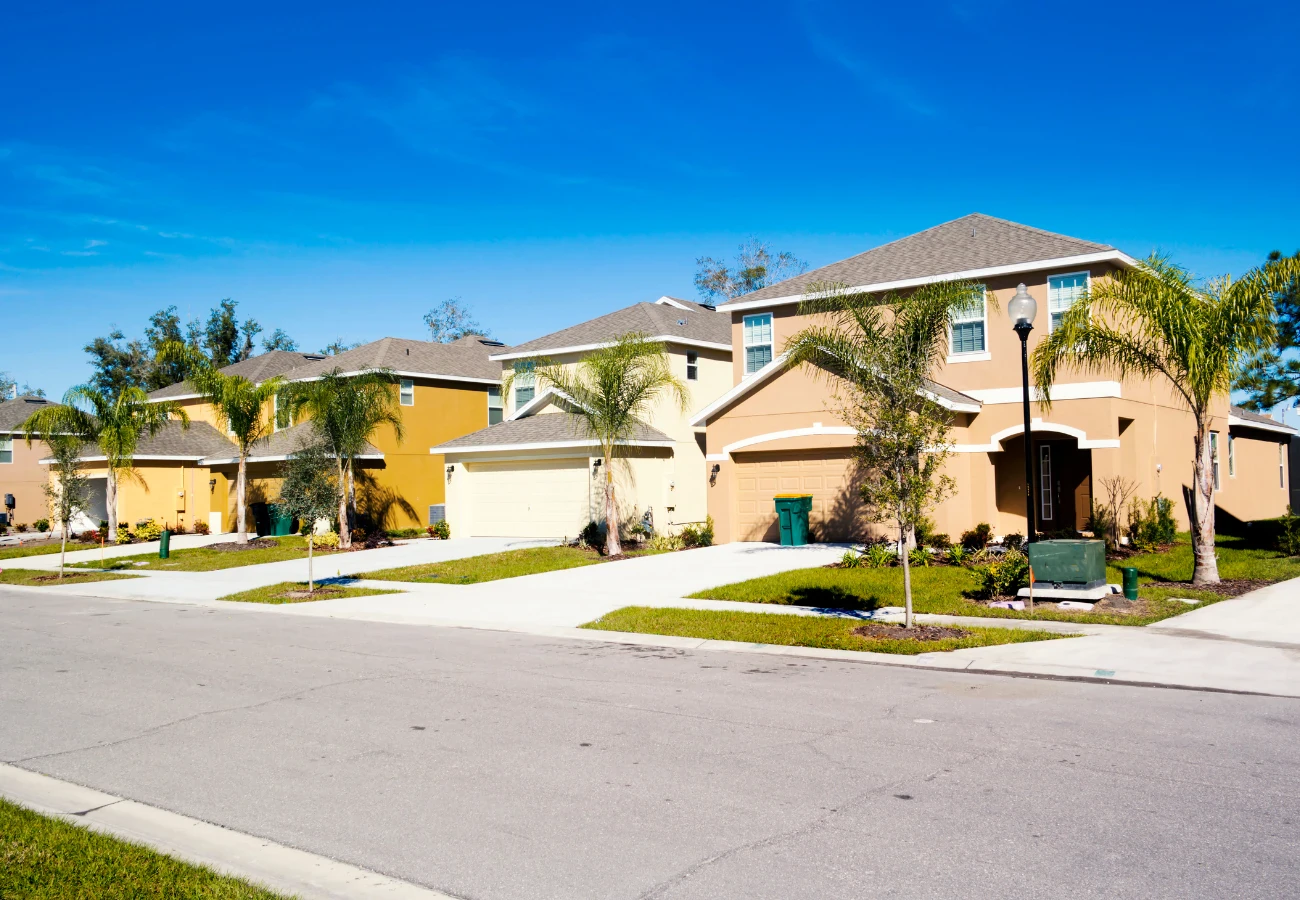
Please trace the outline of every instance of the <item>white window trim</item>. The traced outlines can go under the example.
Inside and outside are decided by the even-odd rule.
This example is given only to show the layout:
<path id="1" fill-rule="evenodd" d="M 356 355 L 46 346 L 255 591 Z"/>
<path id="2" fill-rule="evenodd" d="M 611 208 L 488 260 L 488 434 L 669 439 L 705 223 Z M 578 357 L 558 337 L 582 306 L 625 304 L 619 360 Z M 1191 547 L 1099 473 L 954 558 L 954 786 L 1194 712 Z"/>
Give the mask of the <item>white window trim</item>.
<path id="1" fill-rule="evenodd" d="M 1221 479 L 1219 447 L 1219 432 L 1211 430 L 1209 434 L 1210 448 L 1210 459 L 1211 473 L 1213 484 L 1213 489 L 1217 491 L 1221 490 Z"/>
<path id="2" fill-rule="evenodd" d="M 0 452 L 8 452 L 10 457 L 8 461 L 0 459 L 0 464 L 13 464 L 13 455 L 14 451 L 13 446 L 14 442 L 12 434 L 8 435 L 0 435 Z"/>
<path id="3" fill-rule="evenodd" d="M 687 351 L 686 356 L 686 374 L 687 380 L 699 380 L 699 354 L 695 351 Z M 692 369 L 694 369 L 694 377 L 692 377 Z"/>
<path id="4" fill-rule="evenodd" d="M 978 285 L 981 297 L 981 315 L 979 319 L 972 318 L 950 321 L 948 330 L 949 348 L 947 363 L 953 363 L 987 361 L 991 359 L 988 340 L 989 335 L 987 295 L 987 285 Z M 979 351 L 957 352 L 953 351 L 953 325 L 965 323 L 979 321 L 984 325 L 984 349 Z"/>
<path id="5" fill-rule="evenodd" d="M 406 378 L 399 379 L 399 405 L 406 407 L 413 407 L 415 404 L 415 386 L 414 379 Z M 405 398 L 409 387 L 410 402 L 407 402 Z"/>
<path id="6" fill-rule="evenodd" d="M 1286 451 L 1287 445 L 1278 443 L 1279 457 L 1279 488 L 1286 489 L 1286 481 L 1287 455 Z"/>
<path id="7" fill-rule="evenodd" d="M 1229 478 L 1235 478 L 1235 443 L 1233 434 L 1228 433 L 1228 446 L 1227 450 L 1228 464 L 1228 472 Z"/>
<path id="8" fill-rule="evenodd" d="M 753 372 L 747 371 L 747 350 L 752 347 L 770 346 L 772 360 L 776 358 L 775 349 L 776 341 L 775 316 L 771 311 L 748 314 L 742 317 L 742 350 L 741 359 L 742 367 L 746 369 L 743 374 L 743 378 L 749 378 L 766 367 L 761 367 Z M 769 325 L 771 333 L 770 342 L 763 344 L 749 344 L 745 342 L 745 321 L 751 318 L 758 318 L 766 316 L 770 319 Z"/>
<path id="9" fill-rule="evenodd" d="M 489 420 L 489 425 L 493 424 L 490 421 L 493 410 L 500 410 L 502 422 L 505 420 L 505 407 L 503 391 L 499 385 L 494 388 L 490 386 L 485 393 Z M 495 398 L 496 405 L 492 404 Z M 496 393 L 493 394 L 494 389 Z"/>
<path id="10" fill-rule="evenodd" d="M 1051 287 L 1050 283 L 1053 278 L 1063 278 L 1081 275 L 1085 276 L 1085 284 L 1084 288 L 1085 294 L 1090 295 L 1092 275 L 1090 270 L 1080 270 L 1076 271 L 1048 274 L 1045 284 L 1047 291 L 1046 309 L 1048 334 L 1052 334 L 1052 310 L 1050 304 L 1050 295 Z"/>

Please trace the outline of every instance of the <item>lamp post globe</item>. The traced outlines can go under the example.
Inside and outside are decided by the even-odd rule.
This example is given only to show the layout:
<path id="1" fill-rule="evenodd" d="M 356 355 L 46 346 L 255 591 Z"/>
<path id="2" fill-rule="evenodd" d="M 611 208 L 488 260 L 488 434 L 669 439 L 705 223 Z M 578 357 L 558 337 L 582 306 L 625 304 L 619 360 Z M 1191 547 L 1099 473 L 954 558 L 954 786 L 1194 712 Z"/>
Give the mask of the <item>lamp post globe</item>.
<path id="1" fill-rule="evenodd" d="M 1023 328 L 1027 330 L 1031 328 L 1037 312 L 1037 303 L 1027 290 L 1025 285 L 1022 283 L 1018 285 L 1016 293 L 1008 305 L 1008 313 L 1015 329 L 1019 331 Z"/>
<path id="2" fill-rule="evenodd" d="M 1034 464 L 1032 448 L 1027 340 L 1037 313 L 1037 303 L 1027 290 L 1025 284 L 1020 283 L 1012 300 L 1008 304 L 1008 314 L 1021 343 L 1023 434 L 1026 478 L 1026 505 L 1027 527 L 1026 541 L 1033 543 L 1037 540 L 1034 481 Z"/>

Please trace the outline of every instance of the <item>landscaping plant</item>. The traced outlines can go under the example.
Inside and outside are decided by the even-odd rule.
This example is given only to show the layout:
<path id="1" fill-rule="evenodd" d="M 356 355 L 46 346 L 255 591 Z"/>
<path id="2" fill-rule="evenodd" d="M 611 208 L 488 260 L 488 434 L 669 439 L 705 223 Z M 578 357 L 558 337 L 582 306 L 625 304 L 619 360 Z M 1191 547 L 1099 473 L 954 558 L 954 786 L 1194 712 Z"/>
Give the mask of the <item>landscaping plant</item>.
<path id="1" fill-rule="evenodd" d="M 1137 549 L 1148 550 L 1173 543 L 1176 536 L 1176 523 L 1172 514 L 1173 505 L 1172 501 L 1158 494 L 1145 504 L 1134 498 L 1130 507 L 1128 531 L 1131 542 Z"/>
<path id="2" fill-rule="evenodd" d="M 960 544 L 956 544 L 949 548 L 947 552 L 947 559 L 950 564 L 956 566 L 963 566 L 969 563 L 972 555 L 970 551 Z"/>
<path id="3" fill-rule="evenodd" d="M 1288 556 L 1295 556 L 1300 554 L 1300 516 L 1296 515 L 1292 507 L 1288 504 L 1286 513 L 1279 521 L 1278 549 Z"/>
<path id="4" fill-rule="evenodd" d="M 1251 271 L 1237 281 L 1226 275 L 1198 285 L 1187 271 L 1155 253 L 1137 266 L 1098 280 L 1092 290 L 1076 301 L 1033 352 L 1033 379 L 1041 393 L 1040 407 L 1046 412 L 1051 407 L 1051 389 L 1062 369 L 1165 381 L 1195 418 L 1191 529 L 1195 566 L 1192 581 L 1197 586 L 1220 581 L 1215 555 L 1214 496 L 1210 450 L 1211 419 L 1251 357 L 1276 338 L 1274 297 L 1300 274 L 1300 260 L 1281 259 Z"/>
<path id="5" fill-rule="evenodd" d="M 59 581 L 64 579 L 66 547 L 71 521 L 86 502 L 89 491 L 89 481 L 82 472 L 80 457 L 84 444 L 80 439 L 72 436 L 55 434 L 48 437 L 47 442 L 50 452 L 49 478 L 43 488 L 51 511 L 60 527 L 61 535 Z M 40 520 L 48 526 L 47 520 Z"/>
<path id="6" fill-rule="evenodd" d="M 929 567 L 931 560 L 929 552 L 922 546 L 918 546 L 909 551 L 907 555 L 910 566 L 917 567 Z"/>
<path id="7" fill-rule="evenodd" d="M 892 551 L 885 545 L 881 543 L 874 543 L 865 550 L 864 561 L 868 568 L 884 568 L 893 566 L 898 560 L 898 555 Z"/>
<path id="8" fill-rule="evenodd" d="M 972 568 L 977 580 L 975 596 L 980 599 L 989 599 L 1001 596 L 1014 596 L 1019 589 L 1028 585 L 1029 564 L 1027 556 L 1020 551 L 1008 550 L 998 561 Z"/>
<path id="9" fill-rule="evenodd" d="M 987 523 L 979 523 L 975 528 L 961 533 L 961 545 L 969 551 L 976 552 L 985 548 L 993 536 L 991 526 Z"/>
<path id="10" fill-rule="evenodd" d="M 1130 499 L 1137 489 L 1137 482 L 1121 476 L 1110 476 L 1099 479 L 1103 497 L 1102 518 L 1104 526 L 1103 536 L 1111 550 L 1118 550 L 1120 543 L 1120 528 L 1121 516 Z"/>
<path id="11" fill-rule="evenodd" d="M 50 521 L 46 518 L 42 518 L 35 521 L 34 526 L 38 532 L 43 533 L 48 532 L 50 528 Z"/>
<path id="12" fill-rule="evenodd" d="M 155 436 L 174 416 L 186 430 L 190 423 L 186 411 L 171 401 L 152 402 L 140 387 L 125 387 L 113 398 L 88 385 L 80 385 L 66 391 L 61 404 L 48 404 L 28 418 L 22 427 L 29 446 L 34 437 L 49 444 L 60 435 L 73 436 L 83 443 L 96 445 L 106 462 L 107 539 L 112 542 L 118 541 L 117 510 L 117 491 L 120 478 L 137 477 L 133 467 L 134 456 L 140 440 L 146 435 Z"/>
<path id="13" fill-rule="evenodd" d="M 444 519 L 431 526 L 431 536 L 436 539 L 443 540 L 449 539 L 451 534 L 449 523 Z"/>
<path id="14" fill-rule="evenodd" d="M 840 561 L 840 567 L 848 569 L 853 569 L 860 568 L 863 564 L 863 556 L 849 548 L 843 554 Z"/>
<path id="15" fill-rule="evenodd" d="M 284 514 L 306 523 L 315 523 L 317 519 L 327 517 L 337 508 L 342 488 L 338 480 L 335 459 L 329 451 L 319 443 L 309 443 L 290 456 L 281 469 L 282 478 L 279 503 Z M 308 551 L 308 594 L 314 592 L 313 559 L 315 536 L 313 527 L 306 531 Z"/>

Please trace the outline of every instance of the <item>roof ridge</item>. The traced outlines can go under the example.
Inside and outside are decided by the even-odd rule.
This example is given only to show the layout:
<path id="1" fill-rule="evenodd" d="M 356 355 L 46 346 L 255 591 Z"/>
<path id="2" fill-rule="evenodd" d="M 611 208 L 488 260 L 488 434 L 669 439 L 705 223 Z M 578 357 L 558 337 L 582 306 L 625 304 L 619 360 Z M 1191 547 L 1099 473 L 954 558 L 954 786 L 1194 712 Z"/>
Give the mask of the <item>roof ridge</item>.
<path id="1" fill-rule="evenodd" d="M 1109 245 L 1039 228 L 1010 220 L 981 213 L 973 213 L 963 218 L 977 217 L 1022 230 L 1029 233 L 1046 236 L 1058 239 L 1068 240 L 1077 243 L 1116 249 Z"/>

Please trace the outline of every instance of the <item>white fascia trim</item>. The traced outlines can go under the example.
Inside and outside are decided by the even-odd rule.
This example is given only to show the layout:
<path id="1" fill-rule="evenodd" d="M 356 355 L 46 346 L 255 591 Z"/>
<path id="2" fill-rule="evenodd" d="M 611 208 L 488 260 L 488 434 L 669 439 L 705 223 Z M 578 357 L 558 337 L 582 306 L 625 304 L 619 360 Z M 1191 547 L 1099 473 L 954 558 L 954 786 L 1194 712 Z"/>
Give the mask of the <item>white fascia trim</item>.
<path id="1" fill-rule="evenodd" d="M 512 421 L 532 415 L 535 410 L 539 409 L 552 398 L 560 398 L 577 405 L 570 396 L 550 385 L 523 406 L 518 408 L 506 421 Z"/>
<path id="2" fill-rule="evenodd" d="M 691 419 L 689 424 L 694 427 L 706 426 L 710 416 L 756 388 L 784 369 L 788 360 L 788 353 L 781 353 L 765 366 L 745 377 L 742 381 L 699 412 Z"/>
<path id="3" fill-rule="evenodd" d="M 923 396 L 942 407 L 957 412 L 964 412 L 977 413 L 981 411 L 982 407 L 981 403 L 968 403 L 960 401 L 954 401 L 936 394 L 930 391 L 921 391 Z"/>
<path id="4" fill-rule="evenodd" d="M 559 442 L 539 442 L 489 445 L 466 447 L 452 447 L 438 446 L 430 448 L 430 453 L 434 455 L 467 455 L 493 452 L 550 449 L 588 448 L 599 447 L 599 442 L 594 440 L 578 440 Z M 676 441 L 620 441 L 617 446 L 667 448 L 676 448 Z"/>
<path id="5" fill-rule="evenodd" d="M 1111 261 L 1120 263 L 1128 267 L 1136 267 L 1139 262 L 1119 250 L 1110 250 L 1068 257 L 989 267 L 915 278 L 864 285 L 852 287 L 850 291 L 872 293 L 897 290 L 946 281 L 969 280 L 1017 273 Z M 764 308 L 779 305 L 786 305 L 803 302 L 805 295 L 791 295 L 763 300 L 745 301 L 725 304 L 719 307 L 719 311 L 735 311 Z"/>
<path id="6" fill-rule="evenodd" d="M 690 308 L 673 298 L 665 295 L 660 297 L 655 303 L 655 305 L 666 305 L 683 310 L 690 311 Z"/>
<path id="7" fill-rule="evenodd" d="M 600 343 L 551 348 L 542 348 L 534 351 L 505 353 L 488 357 L 493 361 L 504 361 L 520 359 L 535 359 L 543 356 L 585 352 L 608 348 L 615 345 L 614 340 Z M 659 335 L 646 338 L 647 341 L 732 352 L 732 345 L 687 338 L 673 335 Z"/>
<path id="8" fill-rule="evenodd" d="M 1246 428 L 1251 428 L 1291 435 L 1298 434 L 1297 430 L 1293 428 L 1280 423 L 1271 425 L 1230 415 L 1228 418 L 1228 423 L 1230 427 L 1234 426 Z"/>
<path id="9" fill-rule="evenodd" d="M 424 372 L 389 370 L 390 374 L 400 377 L 467 382 L 476 384 L 497 385 L 501 383 L 500 379 L 487 379 L 468 376 L 439 374 Z M 361 370 L 341 372 L 338 377 L 354 377 L 379 371 L 379 367 Z M 292 379 L 292 383 L 306 383 L 320 380 L 322 376 L 312 376 Z"/>
<path id="10" fill-rule="evenodd" d="M 199 462 L 204 458 L 200 455 L 181 456 L 177 455 L 145 455 L 137 454 L 132 457 L 133 460 L 156 461 L 174 461 Z M 107 462 L 107 457 L 103 456 L 79 457 L 81 462 Z M 39 464 L 53 464 L 53 458 L 39 460 Z"/>
<path id="11" fill-rule="evenodd" d="M 857 436 L 857 431 L 851 427 L 843 426 L 823 426 L 815 423 L 813 426 L 768 433 L 747 438 L 737 441 L 723 447 L 721 455 L 717 455 L 719 459 L 726 459 L 730 454 L 742 449 L 759 444 L 804 436 Z"/>
<path id="12" fill-rule="evenodd" d="M 1122 398 L 1122 387 L 1119 381 L 1098 381 L 1055 385 L 1051 390 L 1052 401 L 1109 398 Z M 1022 403 L 1022 386 L 1004 388 L 982 389 L 974 389 L 963 392 L 987 405 Z M 1042 399 L 1042 392 L 1036 387 L 1030 387 L 1030 401 L 1037 402 Z"/>
<path id="13" fill-rule="evenodd" d="M 1044 432 L 1060 433 L 1077 439 L 1079 449 L 1118 449 L 1121 445 L 1119 439 L 1089 439 L 1085 431 L 1067 425 L 1045 422 L 1040 418 L 1033 418 L 1031 422 L 1031 433 Z M 988 444 L 956 444 L 952 446 L 953 452 L 963 453 L 976 452 L 998 452 L 1002 450 L 1001 442 L 1007 438 L 1024 434 L 1024 424 L 1017 424 L 993 433 Z"/>
<path id="14" fill-rule="evenodd" d="M 987 361 L 991 361 L 991 352 L 982 352 L 955 354 L 951 354 L 946 357 L 946 364 L 956 364 Z"/>
<path id="15" fill-rule="evenodd" d="M 248 463 L 286 461 L 290 458 L 291 454 L 283 454 L 279 455 L 259 456 L 250 456 L 246 459 Z M 239 462 L 239 457 L 229 458 L 202 458 L 199 463 L 206 466 L 236 464 Z M 385 455 L 381 454 L 361 454 L 352 458 L 358 460 L 383 460 Z"/>
<path id="16" fill-rule="evenodd" d="M 196 399 L 201 399 L 201 395 L 192 393 L 193 394 L 185 394 L 166 397 L 154 398 L 150 398 L 146 401 L 150 403 Z"/>

